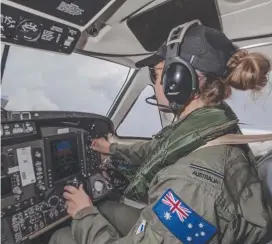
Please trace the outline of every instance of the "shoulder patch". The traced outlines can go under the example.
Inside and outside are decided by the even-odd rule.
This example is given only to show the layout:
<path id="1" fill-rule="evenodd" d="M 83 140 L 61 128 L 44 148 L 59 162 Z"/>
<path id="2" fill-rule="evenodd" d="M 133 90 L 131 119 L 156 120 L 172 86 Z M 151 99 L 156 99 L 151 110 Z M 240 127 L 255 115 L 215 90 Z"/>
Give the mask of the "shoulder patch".
<path id="1" fill-rule="evenodd" d="M 195 212 L 187 205 L 170 189 L 168 189 L 157 202 L 154 206 L 153 210 L 162 223 L 166 226 L 168 230 L 176 236 L 182 243 L 187 244 L 193 243 L 196 244 L 204 244 L 208 242 L 212 238 L 216 232 L 216 227 L 211 224 Z"/>
<path id="2" fill-rule="evenodd" d="M 224 178 L 224 175 L 208 168 L 203 167 L 198 165 L 192 164 L 190 166 L 191 170 L 190 171 L 191 178 L 192 177 L 199 180 L 210 183 L 214 185 L 221 185 L 222 182 Z"/>
<path id="3" fill-rule="evenodd" d="M 136 232 L 136 236 L 137 235 L 145 231 L 146 221 L 147 220 L 143 220 L 141 224 L 139 226 Z"/>

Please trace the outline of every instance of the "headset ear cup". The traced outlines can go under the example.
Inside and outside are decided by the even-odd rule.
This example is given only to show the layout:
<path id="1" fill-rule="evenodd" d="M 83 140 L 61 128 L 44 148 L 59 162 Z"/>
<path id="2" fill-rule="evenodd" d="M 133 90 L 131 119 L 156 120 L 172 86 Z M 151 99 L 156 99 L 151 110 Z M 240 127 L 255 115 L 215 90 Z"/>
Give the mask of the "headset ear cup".
<path id="1" fill-rule="evenodd" d="M 190 64 L 183 60 L 177 57 L 170 59 L 166 64 L 163 73 L 163 85 L 165 94 L 168 99 L 170 103 L 173 102 L 177 103 L 179 105 L 184 106 L 192 96 L 194 94 L 198 91 L 198 78 L 196 72 Z"/>

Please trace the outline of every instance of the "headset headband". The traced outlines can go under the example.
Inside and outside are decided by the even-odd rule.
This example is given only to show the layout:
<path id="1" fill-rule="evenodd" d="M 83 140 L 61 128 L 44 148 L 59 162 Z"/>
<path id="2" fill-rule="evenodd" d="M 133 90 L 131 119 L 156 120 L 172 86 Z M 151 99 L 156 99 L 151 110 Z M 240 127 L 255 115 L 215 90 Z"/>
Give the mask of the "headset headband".
<path id="1" fill-rule="evenodd" d="M 184 24 L 174 27 L 171 31 L 168 37 L 166 44 L 167 50 L 166 55 L 166 59 L 174 57 L 179 56 L 179 48 L 183 41 L 186 33 L 190 27 L 197 24 L 197 25 L 201 25 L 201 22 L 198 20 L 194 20 Z M 171 45 L 171 48 L 168 47 Z"/>

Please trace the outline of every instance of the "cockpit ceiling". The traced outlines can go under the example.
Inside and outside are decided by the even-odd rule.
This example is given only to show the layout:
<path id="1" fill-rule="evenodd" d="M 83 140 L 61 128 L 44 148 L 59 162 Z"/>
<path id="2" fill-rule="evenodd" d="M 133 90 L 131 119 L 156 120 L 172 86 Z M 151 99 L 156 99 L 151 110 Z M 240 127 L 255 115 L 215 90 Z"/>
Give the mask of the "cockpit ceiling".
<path id="1" fill-rule="evenodd" d="M 173 1 L 157 0 L 153 1 L 141 0 L 134 1 L 128 0 L 117 11 L 106 23 L 107 24 L 96 37 L 89 36 L 85 41 L 85 45 L 79 48 L 87 52 L 97 52 L 113 54 L 120 54 L 124 56 L 118 58 L 110 57 L 109 60 L 115 60 L 129 66 L 147 57 L 150 51 L 154 51 L 163 41 L 172 25 L 197 17 L 206 25 L 217 28 L 221 28 L 229 38 L 233 39 L 263 35 L 272 33 L 272 17 L 271 13 L 272 9 L 272 0 L 251 1 L 243 0 L 222 0 L 202 1 L 192 0 L 188 1 L 184 0 Z M 145 55 L 125 55 L 127 54 L 147 54 Z"/>
<path id="2" fill-rule="evenodd" d="M 73 45 L 73 50 L 86 55 L 99 57 L 128 66 L 134 67 L 135 63 L 147 57 L 158 48 L 167 36 L 171 28 L 178 25 L 196 18 L 200 19 L 202 23 L 213 28 L 222 29 L 230 39 L 245 37 L 262 35 L 272 33 L 272 17 L 271 13 L 272 5 L 272 0 L 260 0 L 256 1 L 242 0 L 144 0 L 74 0 L 73 2 L 61 0 L 48 0 L 45 5 L 43 0 L 18 1 L 14 0 L 2 0 L 2 4 L 9 5 L 20 10 L 47 20 L 53 23 L 59 23 L 68 27 L 77 29 L 81 33 L 81 37 L 75 40 L 76 45 Z M 48 42 L 46 48 L 38 45 L 36 40 L 30 43 L 24 42 L 19 43 L 9 42 L 1 37 L 2 41 L 9 44 L 13 44 L 66 53 L 58 47 L 52 48 Z"/>

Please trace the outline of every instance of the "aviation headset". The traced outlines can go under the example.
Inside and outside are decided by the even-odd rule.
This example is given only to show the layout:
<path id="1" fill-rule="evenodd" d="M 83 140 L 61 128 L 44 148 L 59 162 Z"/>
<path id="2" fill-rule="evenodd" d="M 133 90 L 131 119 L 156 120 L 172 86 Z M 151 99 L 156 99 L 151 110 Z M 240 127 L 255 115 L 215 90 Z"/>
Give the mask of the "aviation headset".
<path id="1" fill-rule="evenodd" d="M 186 105 L 190 101 L 191 97 L 199 92 L 199 82 L 197 74 L 195 70 L 190 63 L 186 61 L 180 57 L 180 48 L 184 39 L 185 35 L 189 28 L 195 25 L 201 25 L 201 23 L 198 19 L 190 22 L 180 25 L 172 29 L 168 37 L 166 44 L 166 53 L 165 64 L 162 73 L 162 79 L 161 84 L 163 85 L 164 93 L 167 98 L 169 102 L 169 107 L 163 105 L 150 103 L 147 99 L 146 101 L 150 104 L 169 109 L 174 113 L 176 113 Z"/>

